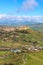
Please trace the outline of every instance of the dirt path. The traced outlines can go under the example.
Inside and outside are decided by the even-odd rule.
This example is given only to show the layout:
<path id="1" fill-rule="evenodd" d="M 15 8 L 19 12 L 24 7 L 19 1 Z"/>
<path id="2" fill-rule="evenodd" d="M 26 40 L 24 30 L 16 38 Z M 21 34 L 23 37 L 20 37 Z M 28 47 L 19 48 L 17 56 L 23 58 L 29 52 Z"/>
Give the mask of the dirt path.
<path id="1" fill-rule="evenodd" d="M 22 58 L 23 64 L 24 65 L 26 64 L 25 53 Z"/>

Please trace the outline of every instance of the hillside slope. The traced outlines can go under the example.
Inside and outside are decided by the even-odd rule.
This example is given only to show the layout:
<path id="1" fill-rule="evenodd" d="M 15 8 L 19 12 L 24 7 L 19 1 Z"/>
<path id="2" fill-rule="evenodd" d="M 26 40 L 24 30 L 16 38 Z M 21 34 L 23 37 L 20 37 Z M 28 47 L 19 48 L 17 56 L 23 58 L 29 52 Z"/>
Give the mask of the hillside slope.
<path id="1" fill-rule="evenodd" d="M 13 31 L 11 31 L 12 30 L 12 28 L 9 28 L 10 29 L 10 31 L 0 30 L 0 42 L 2 42 L 0 43 L 1 46 L 3 44 L 4 46 L 11 46 L 11 43 L 13 45 L 12 43 L 19 43 L 21 46 L 22 44 L 26 44 L 26 45 L 29 44 L 29 45 L 32 44 L 33 42 L 36 42 L 39 43 L 39 45 L 43 45 L 43 34 L 37 31 L 32 30 L 30 27 L 27 27 L 27 26 L 21 26 L 21 28 L 19 27 L 18 28 L 14 28 L 14 30 Z M 1 44 L 1 43 L 3 43 Z M 17 45 L 19 45 L 17 44 Z M 5 28 L 4 28 L 5 29 Z"/>

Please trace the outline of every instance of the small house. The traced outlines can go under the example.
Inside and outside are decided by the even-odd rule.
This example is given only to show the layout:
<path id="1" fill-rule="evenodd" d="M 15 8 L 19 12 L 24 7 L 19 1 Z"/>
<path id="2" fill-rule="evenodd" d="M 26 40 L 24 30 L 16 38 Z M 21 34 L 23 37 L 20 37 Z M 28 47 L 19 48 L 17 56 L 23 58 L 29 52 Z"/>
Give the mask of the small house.
<path id="1" fill-rule="evenodd" d="M 11 49 L 11 52 L 17 53 L 21 53 L 21 50 L 17 49 Z"/>

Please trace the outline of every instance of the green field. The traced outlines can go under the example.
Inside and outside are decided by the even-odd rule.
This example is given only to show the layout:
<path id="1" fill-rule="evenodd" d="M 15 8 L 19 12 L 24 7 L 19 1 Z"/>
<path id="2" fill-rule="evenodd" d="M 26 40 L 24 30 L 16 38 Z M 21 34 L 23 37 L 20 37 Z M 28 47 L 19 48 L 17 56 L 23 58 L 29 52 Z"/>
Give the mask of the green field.
<path id="1" fill-rule="evenodd" d="M 26 64 L 27 65 L 43 65 L 43 50 L 42 52 L 36 53 L 26 54 L 26 59 L 27 57 Z"/>
<path id="2" fill-rule="evenodd" d="M 8 53 L 8 57 L 4 58 L 1 59 L 0 57 L 0 65 L 4 65 L 6 63 L 7 64 L 12 63 L 14 65 L 43 65 L 43 51 L 40 52 L 30 53 L 16 54 L 14 54 L 13 56 L 13 54 L 8 52 L 7 55 Z M 4 52 L 0 52 L 0 54 L 4 55 L 6 52 L 2 53 Z"/>

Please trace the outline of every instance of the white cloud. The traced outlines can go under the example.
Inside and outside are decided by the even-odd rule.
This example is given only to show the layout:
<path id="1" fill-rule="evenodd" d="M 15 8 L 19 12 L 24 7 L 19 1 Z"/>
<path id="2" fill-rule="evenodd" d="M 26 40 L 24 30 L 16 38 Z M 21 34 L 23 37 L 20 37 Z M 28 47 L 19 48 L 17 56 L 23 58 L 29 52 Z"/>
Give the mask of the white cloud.
<path id="1" fill-rule="evenodd" d="M 35 1 L 37 0 L 24 0 L 22 4 L 22 8 L 25 10 L 28 10 L 33 9 L 40 4 L 37 2 Z"/>
<path id="2" fill-rule="evenodd" d="M 6 15 L 4 14 L 0 14 L 0 19 L 4 17 L 6 17 Z"/>
<path id="3" fill-rule="evenodd" d="M 29 21 L 27 22 L 31 21 L 42 22 L 43 22 L 43 16 L 18 16 L 12 15 L 0 14 L 0 20 L 6 20 L 4 19 L 15 21 L 15 20 L 19 22 L 25 21 Z"/>

